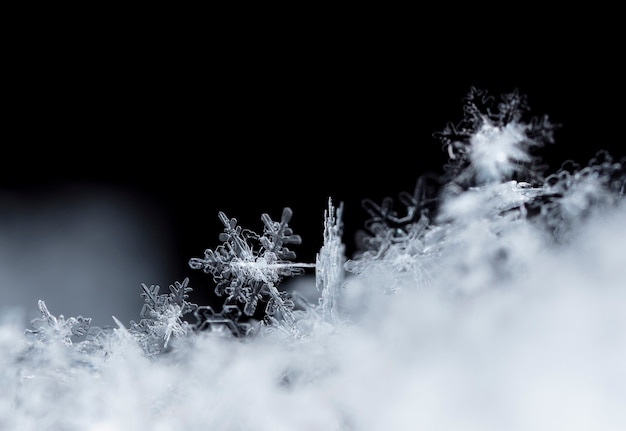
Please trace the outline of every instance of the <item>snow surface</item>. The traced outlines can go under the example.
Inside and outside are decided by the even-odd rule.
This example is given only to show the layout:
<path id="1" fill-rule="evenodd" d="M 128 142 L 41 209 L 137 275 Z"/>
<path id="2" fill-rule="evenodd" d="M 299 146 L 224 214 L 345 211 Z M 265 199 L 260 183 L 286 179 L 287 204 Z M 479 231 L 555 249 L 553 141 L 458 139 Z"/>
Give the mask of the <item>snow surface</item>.
<path id="1" fill-rule="evenodd" d="M 328 225 L 315 276 L 302 275 L 281 283 L 280 288 L 307 296 L 315 305 L 298 313 L 294 331 L 260 330 L 254 336 L 239 338 L 217 331 L 192 332 L 171 339 L 171 348 L 162 354 L 147 356 L 130 332 L 127 321 L 117 321 L 100 344 L 87 345 L 57 337 L 27 338 L 22 322 L 6 314 L 0 326 L 0 430 L 70 430 L 93 431 L 134 430 L 304 431 L 459 430 L 467 431 L 626 430 L 626 207 L 622 188 L 607 187 L 606 170 L 596 169 L 588 175 L 561 175 L 562 181 L 533 184 L 502 178 L 497 163 L 488 163 L 473 186 L 443 192 L 440 212 L 426 224 L 407 225 L 403 235 L 372 251 L 345 261 L 348 271 L 337 267 L 342 260 L 339 232 Z M 504 146 L 517 154 L 519 147 L 510 142 L 522 128 L 511 128 Z M 529 210 L 540 195 L 546 198 L 532 217 Z M 482 138 L 468 141 L 480 143 L 480 153 L 486 144 Z"/>

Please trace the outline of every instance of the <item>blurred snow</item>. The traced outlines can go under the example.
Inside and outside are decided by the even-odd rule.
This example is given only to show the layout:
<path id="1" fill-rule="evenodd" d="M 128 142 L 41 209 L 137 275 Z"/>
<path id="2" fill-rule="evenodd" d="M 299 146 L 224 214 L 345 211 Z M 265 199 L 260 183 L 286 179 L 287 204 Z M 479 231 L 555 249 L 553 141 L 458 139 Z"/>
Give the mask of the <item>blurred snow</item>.
<path id="1" fill-rule="evenodd" d="M 491 252 L 500 239 L 468 224 L 467 237 L 441 248 L 443 266 L 463 257 L 467 266 L 439 270 L 427 286 L 397 276 L 397 288 L 392 295 L 381 288 L 397 269 L 395 264 L 348 278 L 342 294 L 345 321 L 332 325 L 315 321 L 307 338 L 289 338 L 279 332 L 263 334 L 244 343 L 210 332 L 176 342 L 172 353 L 151 359 L 142 355 L 121 328 L 113 334 L 108 354 L 91 359 L 98 372 L 68 361 L 67 350 L 57 346 L 31 351 L 32 359 L 19 360 L 26 347 L 22 328 L 7 321 L 0 326 L 0 383 L 9 390 L 0 395 L 0 425 L 7 430 L 169 430 L 195 429 L 275 431 L 310 430 L 348 431 L 417 430 L 541 431 L 559 429 L 616 431 L 626 429 L 626 284 L 626 207 L 622 206 L 582 221 L 569 243 L 551 247 L 526 224 L 512 224 L 503 239 L 516 270 L 503 276 L 490 261 Z M 15 304 L 45 298 L 52 313 L 109 315 L 137 317 L 137 291 L 130 279 L 149 269 L 158 273 L 158 265 L 138 257 L 148 257 L 158 238 L 141 239 L 143 225 L 123 210 L 130 203 L 110 197 L 46 211 L 46 223 L 33 213 L 3 232 L 13 247 L 3 247 L 3 294 Z M 306 275 L 285 284 L 315 301 L 314 280 Z M 28 287 L 25 293 L 6 285 Z"/>
<path id="2" fill-rule="evenodd" d="M 56 315 L 92 317 L 92 324 L 99 326 L 113 325 L 112 314 L 123 322 L 138 318 L 143 302 L 140 296 L 142 283 L 166 286 L 174 281 L 166 278 L 170 257 L 170 238 L 166 227 L 158 212 L 147 201 L 129 193 L 106 187 L 68 186 L 43 194 L 3 192 L 0 198 L 0 313 L 12 312 L 23 316 L 27 324 L 32 318 L 41 317 L 36 302 L 43 299 L 52 313 Z"/>
<path id="3" fill-rule="evenodd" d="M 226 331 L 181 332 L 159 355 L 147 355 L 124 323 L 137 318 L 141 306 L 140 283 L 166 285 L 175 281 L 166 277 L 168 229 L 130 196 L 108 193 L 65 193 L 33 206 L 6 195 L 0 201 L 0 291 L 3 300 L 0 314 L 0 430 L 121 431 L 203 429 L 221 431 L 526 431 L 581 430 L 624 431 L 626 427 L 626 204 L 624 200 L 624 163 L 594 163 L 582 175 L 563 172 L 543 186 L 543 173 L 528 177 L 539 182 L 498 181 L 513 171 L 512 161 L 527 161 L 519 146 L 521 129 L 513 128 L 478 129 L 468 167 L 478 178 L 479 185 L 461 169 L 462 181 L 441 196 L 440 211 L 431 224 L 381 226 L 376 252 L 357 256 L 343 268 L 341 238 L 326 238 L 325 275 L 334 281 L 327 314 L 315 306 L 329 291 L 317 291 L 320 270 L 282 283 L 280 289 L 299 293 L 314 305 L 298 310 L 294 326 L 269 325 L 247 337 L 235 338 Z M 117 326 L 75 345 L 61 342 L 52 327 L 51 336 L 26 340 L 22 323 L 10 318 L 14 309 L 23 309 L 35 316 L 39 298 L 54 315 L 93 317 L 94 326 L 108 324 L 114 314 Z M 352 269 L 345 279 L 330 269 Z M 382 223 L 389 214 L 385 209 L 377 215 Z"/>

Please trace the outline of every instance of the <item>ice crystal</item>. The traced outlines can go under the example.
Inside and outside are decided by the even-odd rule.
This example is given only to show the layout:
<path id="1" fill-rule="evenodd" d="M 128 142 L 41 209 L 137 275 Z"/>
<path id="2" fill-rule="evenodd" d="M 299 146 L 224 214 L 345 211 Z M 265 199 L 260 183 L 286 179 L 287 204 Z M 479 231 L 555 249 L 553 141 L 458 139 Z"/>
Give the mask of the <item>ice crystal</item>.
<path id="1" fill-rule="evenodd" d="M 357 245 L 359 253 L 376 254 L 380 257 L 388 247 L 395 243 L 401 243 L 405 241 L 408 235 L 415 235 L 415 230 L 419 230 L 430 223 L 430 218 L 436 214 L 439 199 L 438 195 L 440 187 L 439 179 L 435 174 L 427 173 L 418 178 L 412 194 L 403 191 L 399 193 L 398 198 L 405 208 L 405 212 L 401 215 L 393 208 L 394 200 L 389 197 L 384 198 L 380 205 L 367 198 L 362 201 L 362 206 L 370 217 L 364 224 L 364 229 L 357 231 Z"/>
<path id="2" fill-rule="evenodd" d="M 618 161 L 614 161 L 612 156 L 606 150 L 600 150 L 583 169 L 576 163 L 572 161 L 565 162 L 558 171 L 546 178 L 542 185 L 541 192 L 534 201 L 528 203 L 529 210 L 536 214 L 537 223 L 549 231 L 558 242 L 567 241 L 573 228 L 582 220 L 608 208 L 613 207 L 623 199 L 626 180 L 626 157 Z"/>
<path id="3" fill-rule="evenodd" d="M 416 283 L 422 286 L 429 284 L 430 277 L 424 263 L 437 255 L 433 242 L 438 236 L 433 236 L 431 219 L 436 216 L 439 204 L 440 179 L 434 173 L 426 173 L 418 178 L 413 193 L 400 192 L 399 199 L 405 208 L 402 216 L 393 209 L 393 198 L 386 197 L 380 206 L 370 199 L 363 199 L 362 206 L 371 217 L 364 223 L 364 230 L 358 231 L 357 242 L 359 250 L 355 256 L 346 262 L 345 267 L 348 272 L 359 274 L 376 272 L 380 269 L 379 263 L 384 262 L 383 267 L 389 267 L 390 262 L 393 272 L 386 277 L 384 291 L 394 291 L 408 277 L 414 277 Z"/>
<path id="4" fill-rule="evenodd" d="M 503 243 L 493 249 L 492 258 L 480 260 L 494 263 L 484 272 L 503 274 L 519 271 L 506 256 L 512 255 L 507 241 L 512 227 L 528 222 L 547 228 L 556 239 L 563 240 L 571 226 L 577 225 L 581 219 L 603 207 L 613 206 L 623 195 L 626 175 L 623 161 L 615 163 L 609 153 L 601 152 L 583 170 L 570 162 L 553 175 L 547 175 L 536 150 L 554 141 L 553 133 L 560 126 L 550 122 L 547 116 L 526 119 L 528 108 L 527 99 L 516 91 L 502 95 L 499 104 L 487 91 L 473 88 L 464 100 L 464 117 L 457 125 L 449 123 L 443 131 L 433 135 L 441 141 L 450 159 L 442 175 L 427 174 L 419 177 L 413 194 L 401 193 L 400 198 L 406 209 L 402 214 L 393 209 L 393 200 L 388 197 L 378 204 L 369 199 L 363 200 L 363 207 L 370 216 L 359 236 L 360 252 L 346 262 L 346 269 L 354 274 L 377 273 L 381 267 L 391 271 L 380 276 L 386 291 L 395 291 L 398 285 L 428 286 L 434 274 L 453 273 L 449 268 L 457 268 L 460 274 L 467 272 L 463 267 L 474 264 L 469 258 L 474 254 L 484 256 L 484 252 L 474 251 L 474 245 L 483 243 L 487 237 L 489 244 Z M 442 256 L 456 256 L 446 265 Z M 512 268 L 505 269 L 505 263 Z"/>
<path id="5" fill-rule="evenodd" d="M 379 225 L 367 239 L 368 248 L 345 262 L 345 268 L 348 272 L 363 276 L 377 274 L 384 280 L 380 283 L 384 292 L 395 292 L 399 285 L 405 284 L 407 279 L 419 286 L 425 286 L 429 284 L 431 277 L 427 269 L 426 264 L 436 258 L 438 252 L 437 243 L 440 239 L 441 231 L 434 228 L 430 223 L 428 218 L 424 217 L 418 222 L 407 225 L 402 230 L 386 229 Z"/>
<path id="6" fill-rule="evenodd" d="M 238 225 L 237 219 L 227 217 L 225 213 L 219 212 L 219 217 L 224 226 L 224 230 L 218 238 L 224 243 L 214 250 L 206 249 L 203 258 L 191 258 L 189 264 L 192 269 L 201 269 L 206 273 L 211 274 L 216 285 L 215 292 L 219 296 L 225 296 L 225 305 L 243 304 L 243 313 L 248 316 L 254 316 L 260 301 L 266 302 L 264 311 L 265 321 L 271 324 L 281 322 L 291 326 L 294 322 L 293 309 L 295 305 L 288 292 L 278 290 L 277 286 L 284 276 L 296 276 L 304 273 L 304 268 L 313 267 L 313 264 L 295 263 L 291 262 L 297 255 L 287 245 L 301 243 L 301 237 L 294 234 L 288 224 L 292 216 L 292 210 L 286 206 L 283 210 L 280 222 L 273 221 L 268 214 L 262 214 L 261 219 L 264 225 L 263 234 L 259 235 Z"/>
<path id="7" fill-rule="evenodd" d="M 167 349 L 172 335 L 179 337 L 185 336 L 190 330 L 189 325 L 182 320 L 182 316 L 192 312 L 196 309 L 198 305 L 187 302 L 188 292 L 192 290 L 188 285 L 189 279 L 185 278 L 182 283 L 177 281 L 169 286 L 170 292 L 160 294 L 160 285 L 150 285 L 142 284 L 142 296 L 145 302 L 140 314 L 141 319 L 138 323 L 131 321 L 131 331 L 137 338 L 144 351 L 152 354 L 159 353 Z"/>
<path id="8" fill-rule="evenodd" d="M 81 316 L 66 319 L 62 314 L 57 317 L 50 313 L 44 301 L 39 299 L 38 307 L 43 317 L 32 320 L 32 325 L 34 329 L 27 329 L 26 334 L 42 342 L 60 342 L 67 346 L 72 345 L 72 337 L 81 337 L 85 335 L 89 329 L 91 324 L 91 318 L 85 318 Z"/>
<path id="9" fill-rule="evenodd" d="M 158 285 L 141 284 L 142 307 L 139 322 L 126 325 L 113 316 L 115 327 L 96 328 L 89 318 L 54 316 L 41 299 L 38 304 L 41 315 L 26 332 L 0 322 L 0 429 L 17 430 L 61 429 L 65 430 L 156 429 L 165 431 L 201 427 L 219 430 L 319 430 L 354 431 L 422 429 L 624 429 L 626 337 L 624 331 L 626 266 L 624 261 L 626 162 L 601 151 L 584 167 L 568 161 L 550 175 L 532 152 L 550 141 L 555 127 L 544 117 L 526 120 L 527 100 L 516 92 L 503 95 L 498 103 L 485 91 L 473 88 L 465 100 L 465 118 L 437 135 L 450 159 L 443 175 L 419 176 L 413 193 L 400 193 L 401 210 L 394 208 L 392 199 L 362 201 L 369 218 L 361 234 L 360 251 L 346 261 L 343 239 L 343 203 L 337 209 L 330 198 L 324 214 L 323 243 L 314 264 L 295 263 L 295 253 L 287 247 L 302 240 L 290 230 L 291 210 L 285 207 L 279 222 L 264 214 L 262 235 L 246 229 L 220 211 L 222 245 L 189 262 L 190 267 L 212 275 L 216 294 L 225 300 L 219 308 L 189 303 L 189 279 L 174 283 L 163 294 Z M 315 267 L 315 286 L 320 296 L 317 304 L 277 287 L 284 277 L 301 275 L 307 267 Z"/>
<path id="10" fill-rule="evenodd" d="M 464 100 L 464 116 L 458 124 L 448 123 L 443 131 L 432 134 L 441 141 L 449 156 L 449 162 L 445 167 L 446 173 L 444 182 L 461 189 L 499 181 L 516 180 L 533 184 L 543 179 L 545 165 L 540 164 L 542 158 L 535 154 L 536 150 L 554 141 L 554 132 L 561 125 L 553 123 L 545 116 L 524 121 L 529 109 L 526 96 L 519 94 L 517 90 L 501 95 L 501 101 L 494 106 L 495 98 L 482 89 L 472 88 Z"/>
<path id="11" fill-rule="evenodd" d="M 196 319 L 195 329 L 199 331 L 232 335 L 236 337 L 242 337 L 254 334 L 256 328 L 249 323 L 239 321 L 242 313 L 237 305 L 230 305 L 224 304 L 221 312 L 215 312 L 211 306 L 200 306 L 193 312 Z"/>
<path id="12" fill-rule="evenodd" d="M 316 257 L 316 288 L 322 293 L 318 303 L 323 315 L 327 320 L 333 321 L 336 317 L 336 306 L 345 277 L 345 246 L 342 241 L 343 227 L 343 222 L 342 218 L 343 210 L 343 203 L 340 203 L 339 207 L 335 208 L 332 203 L 332 199 L 328 199 L 328 208 L 324 214 L 324 220 L 323 245 Z"/>

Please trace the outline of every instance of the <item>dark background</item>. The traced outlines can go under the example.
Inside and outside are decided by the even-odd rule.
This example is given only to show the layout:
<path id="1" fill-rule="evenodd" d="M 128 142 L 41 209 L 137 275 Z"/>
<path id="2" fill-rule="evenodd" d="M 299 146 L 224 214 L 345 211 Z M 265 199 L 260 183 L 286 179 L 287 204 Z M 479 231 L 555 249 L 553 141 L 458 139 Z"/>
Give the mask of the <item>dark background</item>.
<path id="1" fill-rule="evenodd" d="M 242 226 L 260 232 L 262 212 L 277 220 L 287 205 L 294 213 L 290 226 L 304 241 L 293 248 L 301 262 L 313 262 L 322 244 L 323 218 L 329 199 L 344 204 L 344 240 L 349 257 L 355 252 L 353 236 L 367 218 L 360 202 L 367 197 L 379 202 L 386 196 L 396 197 L 400 191 L 412 191 L 418 176 L 427 171 L 440 172 L 446 157 L 432 133 L 462 118 L 461 100 L 473 85 L 497 95 L 517 89 L 527 96 L 532 111 L 563 125 L 556 133 L 556 143 L 542 151 L 553 171 L 568 158 L 584 163 L 600 148 L 608 149 L 618 158 L 625 155 L 622 137 L 624 86 L 619 61 L 588 41 L 576 45 L 567 34 L 550 40 L 505 40 L 502 46 L 464 41 L 449 42 L 444 33 L 419 35 L 409 28 L 404 31 L 337 32 L 330 35 L 317 27 L 300 33 L 270 29 L 238 37 L 238 31 L 217 33 L 199 25 L 170 27 L 164 23 L 148 27 L 101 25 L 94 31 L 89 22 L 76 26 L 60 26 L 40 32 L 23 31 L 10 43 L 3 67 L 10 77 L 3 82 L 5 120 L 0 187 L 31 202 L 55 199 L 59 192 L 80 185 L 81 194 L 93 187 L 122 190 L 146 210 L 142 216 L 168 229 L 170 261 L 162 285 L 190 276 L 196 284 L 211 282 L 188 267 L 187 261 L 220 244 L 218 210 L 238 219 Z"/>

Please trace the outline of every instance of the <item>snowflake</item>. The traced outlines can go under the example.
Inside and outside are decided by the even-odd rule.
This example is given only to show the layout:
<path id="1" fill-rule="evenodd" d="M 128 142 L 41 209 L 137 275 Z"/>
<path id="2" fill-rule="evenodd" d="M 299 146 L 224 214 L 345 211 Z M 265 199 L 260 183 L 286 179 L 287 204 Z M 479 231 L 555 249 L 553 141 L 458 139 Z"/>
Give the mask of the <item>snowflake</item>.
<path id="1" fill-rule="evenodd" d="M 494 106 L 495 99 L 484 90 L 472 88 L 464 100 L 464 117 L 458 124 L 448 123 L 441 132 L 437 132 L 432 135 L 441 141 L 449 157 L 445 170 L 444 182 L 448 189 L 460 188 L 464 190 L 470 187 L 505 180 L 515 180 L 537 184 L 543 180 L 545 165 L 540 164 L 541 159 L 534 154 L 535 150 L 554 142 L 554 131 L 561 126 L 551 122 L 546 115 L 539 118 L 533 117 L 528 121 L 523 120 L 529 108 L 525 97 L 519 94 L 517 90 L 501 95 L 501 101 Z"/>
<path id="2" fill-rule="evenodd" d="M 65 319 L 63 315 L 56 317 L 50 313 L 44 301 L 39 299 L 38 307 L 43 317 L 32 320 L 32 325 L 35 329 L 27 329 L 26 334 L 40 341 L 45 342 L 60 341 L 65 345 L 72 345 L 72 336 L 80 337 L 85 335 L 89 330 L 92 318 L 85 318 L 81 316 Z"/>
<path id="3" fill-rule="evenodd" d="M 226 296 L 225 304 L 243 303 L 243 314 L 250 316 L 255 315 L 259 302 L 265 301 L 265 317 L 271 316 L 275 319 L 265 319 L 272 322 L 280 321 L 290 325 L 295 321 L 292 312 L 294 304 L 288 293 L 279 291 L 276 286 L 284 276 L 292 276 L 304 274 L 304 268 L 316 266 L 312 264 L 296 263 L 291 262 L 297 255 L 285 245 L 302 243 L 300 236 L 294 234 L 288 224 L 292 216 L 292 210 L 286 206 L 283 210 L 280 222 L 273 221 L 267 213 L 261 216 L 264 226 L 263 234 L 259 235 L 249 229 L 242 229 L 235 218 L 229 218 L 221 211 L 218 215 L 224 226 L 224 230 L 218 238 L 224 243 L 214 250 L 206 249 L 203 258 L 191 258 L 189 264 L 192 269 L 201 269 L 206 273 L 211 274 L 216 285 L 215 292 L 218 296 Z"/>
<path id="4" fill-rule="evenodd" d="M 192 312 L 196 309 L 198 305 L 187 302 L 188 292 L 192 290 L 188 285 L 189 279 L 185 278 L 182 283 L 178 282 L 170 286 L 170 293 L 159 294 L 160 286 L 142 284 L 143 291 L 141 295 L 145 302 L 140 314 L 141 319 L 139 323 L 131 322 L 130 332 L 137 337 L 140 344 L 148 354 L 158 353 L 167 349 L 172 336 L 179 337 L 187 335 L 189 331 L 189 325 L 182 320 L 182 316 Z"/>

